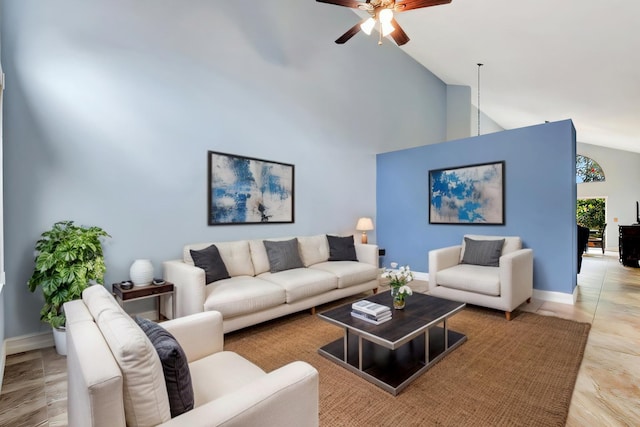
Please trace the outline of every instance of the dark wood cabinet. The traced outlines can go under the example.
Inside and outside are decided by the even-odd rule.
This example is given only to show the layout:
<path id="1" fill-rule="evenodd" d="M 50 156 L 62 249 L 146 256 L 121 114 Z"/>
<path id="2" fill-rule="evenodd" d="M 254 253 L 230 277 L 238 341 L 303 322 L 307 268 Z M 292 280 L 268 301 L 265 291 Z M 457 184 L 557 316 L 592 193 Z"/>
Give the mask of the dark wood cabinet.
<path id="1" fill-rule="evenodd" d="M 630 226 L 619 226 L 619 257 L 620 261 L 624 266 L 635 267 L 639 267 L 640 253 L 640 225 L 632 225 Z"/>

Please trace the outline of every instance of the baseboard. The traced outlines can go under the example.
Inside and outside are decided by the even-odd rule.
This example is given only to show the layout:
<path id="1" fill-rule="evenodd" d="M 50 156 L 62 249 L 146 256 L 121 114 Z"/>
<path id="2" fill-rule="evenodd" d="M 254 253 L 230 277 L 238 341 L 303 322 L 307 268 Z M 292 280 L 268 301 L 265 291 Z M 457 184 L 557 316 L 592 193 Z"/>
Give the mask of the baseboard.
<path id="1" fill-rule="evenodd" d="M 4 374 L 6 362 L 6 341 L 3 341 L 0 351 L 0 391 L 1 393 L 3 382 Z"/>
<path id="2" fill-rule="evenodd" d="M 570 305 L 574 305 L 577 299 L 577 286 L 572 294 L 550 291 L 544 291 L 533 289 L 533 298 L 539 300 L 561 303 Z"/>
<path id="3" fill-rule="evenodd" d="M 426 281 L 428 282 L 429 274 L 425 272 L 413 272 L 414 278 L 415 280 Z"/>
<path id="4" fill-rule="evenodd" d="M 5 340 L 6 348 L 6 356 L 28 351 L 36 350 L 55 346 L 52 331 L 42 333 L 30 334 L 17 337 L 9 338 Z"/>

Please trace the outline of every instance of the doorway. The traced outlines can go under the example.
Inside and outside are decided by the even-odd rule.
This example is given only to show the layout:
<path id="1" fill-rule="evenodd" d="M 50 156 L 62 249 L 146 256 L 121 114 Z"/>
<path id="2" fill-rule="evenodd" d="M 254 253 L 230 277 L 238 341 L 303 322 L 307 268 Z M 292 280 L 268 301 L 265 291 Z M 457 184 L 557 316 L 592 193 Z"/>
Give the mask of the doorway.
<path id="1" fill-rule="evenodd" d="M 589 229 L 589 238 L 587 248 L 587 252 L 597 250 L 604 254 L 606 247 L 606 198 L 602 197 L 594 198 L 582 198 L 577 200 L 576 211 L 576 218 L 577 224 Z"/>

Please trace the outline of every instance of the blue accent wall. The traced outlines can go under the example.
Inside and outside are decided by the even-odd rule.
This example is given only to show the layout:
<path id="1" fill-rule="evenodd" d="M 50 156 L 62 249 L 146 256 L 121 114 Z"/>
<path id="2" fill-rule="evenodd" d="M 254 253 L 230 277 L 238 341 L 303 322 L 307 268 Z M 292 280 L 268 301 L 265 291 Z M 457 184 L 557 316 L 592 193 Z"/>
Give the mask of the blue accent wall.
<path id="1" fill-rule="evenodd" d="M 576 139 L 575 128 L 570 120 L 551 123 L 381 154 L 377 155 L 377 242 L 386 252 L 384 264 L 394 261 L 402 265 L 409 264 L 414 271 L 428 272 L 428 252 L 433 249 L 460 244 L 463 234 L 517 235 L 521 237 L 525 246 L 534 250 L 534 289 L 549 291 L 571 294 L 576 285 L 576 256 L 577 250 L 575 212 L 576 191 L 575 174 Z M 429 194 L 428 174 L 429 170 L 505 160 L 505 225 L 453 225 L 429 224 L 428 216 Z"/>

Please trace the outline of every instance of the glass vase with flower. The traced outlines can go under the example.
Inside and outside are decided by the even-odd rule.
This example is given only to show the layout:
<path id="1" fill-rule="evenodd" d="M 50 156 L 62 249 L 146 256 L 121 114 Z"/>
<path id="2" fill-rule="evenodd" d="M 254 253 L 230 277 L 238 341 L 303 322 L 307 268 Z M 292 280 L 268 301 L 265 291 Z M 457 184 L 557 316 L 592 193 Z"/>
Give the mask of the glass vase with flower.
<path id="1" fill-rule="evenodd" d="M 409 266 L 401 266 L 396 269 L 398 263 L 391 263 L 392 269 L 385 269 L 382 274 L 382 279 L 389 279 L 389 286 L 390 286 L 394 309 L 403 309 L 406 303 L 405 301 L 406 297 L 412 295 L 412 290 L 407 284 L 413 280 L 413 274 L 411 271 Z"/>

